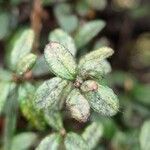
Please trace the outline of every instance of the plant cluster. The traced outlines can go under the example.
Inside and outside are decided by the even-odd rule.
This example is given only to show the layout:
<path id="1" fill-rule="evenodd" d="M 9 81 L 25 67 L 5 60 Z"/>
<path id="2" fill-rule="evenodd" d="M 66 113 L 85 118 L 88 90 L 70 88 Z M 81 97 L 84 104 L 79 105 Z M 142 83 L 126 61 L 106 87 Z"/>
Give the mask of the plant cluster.
<path id="1" fill-rule="evenodd" d="M 149 72 L 142 75 L 144 82 L 140 79 L 141 73 L 135 73 L 136 69 L 143 70 L 148 70 L 149 64 L 149 33 L 145 33 L 141 35 L 134 41 L 121 45 L 116 51 L 113 63 L 122 66 L 127 65 L 133 71 L 120 71 L 117 67 L 112 71 L 110 63 L 110 58 L 114 52 L 113 48 L 116 43 L 108 35 L 113 25 L 109 25 L 113 17 L 108 16 L 110 22 L 105 18 L 103 14 L 111 6 L 113 6 L 111 12 L 129 15 L 133 20 L 146 14 L 149 9 L 144 6 L 144 12 L 139 9 L 139 1 L 135 0 L 131 2 L 130 1 L 114 0 L 110 2 L 106 0 L 78 0 L 74 1 L 58 0 L 35 0 L 32 2 L 17 0 L 0 0 L 0 46 L 4 47 L 4 58 L 0 67 L 0 132 L 1 130 L 1 121 L 3 125 L 3 133 L 0 137 L 0 149 L 5 150 L 28 150 L 32 149 L 41 150 L 99 150 L 103 149 L 124 150 L 150 150 L 149 137 L 150 127 L 149 94 L 150 86 L 147 82 L 149 79 Z M 122 56 L 123 50 L 134 49 L 127 58 L 127 64 L 122 64 L 126 56 Z M 113 20 L 117 24 L 117 28 L 113 27 L 114 33 L 120 24 L 120 17 L 119 21 Z M 121 29 L 119 37 L 125 32 Z M 101 20 L 99 16 L 101 16 L 106 19 Z M 30 17 L 31 25 L 29 25 L 29 15 Z M 22 25 L 27 22 L 26 26 Z"/>

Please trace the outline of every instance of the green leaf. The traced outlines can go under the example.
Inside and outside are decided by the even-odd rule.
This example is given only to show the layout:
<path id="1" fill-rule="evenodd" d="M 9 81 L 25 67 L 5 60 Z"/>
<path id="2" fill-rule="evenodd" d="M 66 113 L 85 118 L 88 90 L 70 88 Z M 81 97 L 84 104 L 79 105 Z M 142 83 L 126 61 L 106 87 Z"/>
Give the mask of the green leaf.
<path id="1" fill-rule="evenodd" d="M 111 143 L 112 149 L 119 150 L 131 150 L 129 149 L 136 150 L 141 150 L 140 147 L 138 139 L 138 133 L 137 131 L 132 129 L 133 130 L 128 130 L 131 132 L 125 131 L 127 132 L 118 131 L 113 138 Z"/>
<path id="2" fill-rule="evenodd" d="M 22 75 L 31 69 L 35 63 L 37 58 L 37 56 L 31 53 L 28 54 L 24 57 L 19 60 L 17 64 L 17 73 L 20 75 Z"/>
<path id="3" fill-rule="evenodd" d="M 99 61 L 98 59 L 94 61 L 86 61 L 88 62 L 84 64 L 83 67 L 80 68 L 79 72 L 79 76 L 80 76 L 84 79 L 90 78 L 101 79 L 102 79 L 102 77 L 111 71 L 111 67 L 108 61 L 106 60 L 104 60 L 100 61 L 102 60 Z"/>
<path id="4" fill-rule="evenodd" d="M 36 141 L 37 143 L 37 135 L 35 133 L 31 132 L 23 132 L 25 133 L 21 133 L 17 135 L 13 138 L 12 143 L 11 150 L 26 150 L 32 147 L 35 143 Z"/>
<path id="5" fill-rule="evenodd" d="M 103 117 L 98 114 L 99 113 L 93 112 L 91 115 L 91 121 L 92 121 L 102 124 L 103 128 L 103 137 L 109 140 L 112 138 L 117 131 L 117 129 L 118 129 L 116 124 L 114 120 L 112 118 L 108 118 L 104 116 Z"/>
<path id="6" fill-rule="evenodd" d="M 62 117 L 61 113 L 57 110 L 47 108 L 45 111 L 45 119 L 48 124 L 53 128 L 58 131 L 61 131 L 59 130 L 63 129 L 63 124 Z"/>
<path id="7" fill-rule="evenodd" d="M 94 63 L 98 61 L 101 61 L 111 56 L 113 53 L 114 52 L 111 48 L 107 47 L 104 47 L 100 48 L 97 50 L 91 52 L 84 56 L 80 59 L 78 68 L 81 70 L 85 65 L 85 69 L 87 64 L 88 67 L 88 65 L 92 65 L 92 63 Z"/>
<path id="8" fill-rule="evenodd" d="M 88 3 L 90 7 L 96 10 L 103 10 L 107 4 L 107 1 L 105 0 L 87 0 Z"/>
<path id="9" fill-rule="evenodd" d="M 61 27 L 62 29 L 68 32 L 72 32 L 77 28 L 78 24 L 78 20 L 77 16 L 73 15 L 72 13 L 72 9 L 70 5 L 65 3 L 61 3 L 57 5 L 54 7 L 54 13 L 58 23 Z"/>
<path id="10" fill-rule="evenodd" d="M 5 81 L 4 82 L 12 81 L 12 73 L 7 70 L 5 70 L 2 68 L 0 68 L 0 82 L 3 81 L 1 82 Z"/>
<path id="11" fill-rule="evenodd" d="M 82 135 L 83 139 L 87 142 L 85 143 L 88 143 L 89 148 L 91 149 L 95 148 L 99 141 L 102 136 L 103 132 L 103 126 L 99 123 L 94 122 L 86 128 Z"/>
<path id="12" fill-rule="evenodd" d="M 137 101 L 142 102 L 140 103 L 147 105 L 145 106 L 150 106 L 150 85 L 148 84 L 137 84 L 134 88 L 132 92 L 133 95 Z"/>
<path id="13" fill-rule="evenodd" d="M 65 144 L 66 150 L 89 150 L 88 145 L 81 136 L 75 133 L 71 132 L 69 133 L 68 133 L 65 139 Z"/>
<path id="14" fill-rule="evenodd" d="M 71 53 L 62 45 L 56 42 L 50 42 L 46 47 L 44 51 L 44 55 L 47 62 L 51 70 L 54 74 L 59 76 L 65 79 L 72 80 L 74 80 L 76 75 L 76 64 L 74 59 Z"/>
<path id="15" fill-rule="evenodd" d="M 44 138 L 36 149 L 37 150 L 59 150 L 59 145 L 61 144 L 62 138 L 59 134 L 52 134 Z"/>
<path id="16" fill-rule="evenodd" d="M 65 104 L 66 99 L 67 97 L 70 93 L 74 87 L 73 83 L 71 82 L 69 82 L 65 88 L 63 90 L 61 96 L 61 100 L 58 107 L 58 110 L 62 110 Z"/>
<path id="17" fill-rule="evenodd" d="M 34 40 L 34 34 L 33 30 L 29 29 L 25 29 L 22 33 L 14 43 L 14 44 L 10 57 L 11 68 L 12 70 L 16 70 L 17 69 L 17 65 L 18 61 L 28 54 L 29 54 L 32 49 L 32 47 Z"/>
<path id="18" fill-rule="evenodd" d="M 90 107 L 87 100 L 83 97 L 78 89 L 73 89 L 75 90 L 72 90 L 70 94 L 68 96 L 66 101 L 66 105 L 68 108 L 73 118 L 81 122 L 86 122 L 90 114 Z"/>
<path id="19" fill-rule="evenodd" d="M 7 97 L 7 100 L 5 106 L 5 115 L 4 130 L 4 137 L 3 135 L 4 139 L 4 150 L 10 150 L 11 145 L 13 136 L 15 132 L 16 128 L 17 114 L 18 107 L 17 96 L 17 92 L 18 88 L 16 84 L 14 83 L 13 82 L 10 86 L 9 93 Z"/>
<path id="20" fill-rule="evenodd" d="M 103 29 L 105 25 L 104 21 L 100 20 L 94 20 L 96 21 L 91 21 L 87 23 L 81 27 L 80 27 L 75 36 L 75 42 L 78 49 L 82 48 L 84 46 L 89 42 Z"/>
<path id="21" fill-rule="evenodd" d="M 18 93 L 18 98 L 19 104 L 22 114 L 29 122 L 29 124 L 39 130 L 41 130 L 45 129 L 46 123 L 44 118 L 44 114 L 42 110 L 40 110 L 36 109 L 36 108 L 34 104 L 34 94 L 36 89 L 35 88 L 33 85 L 27 82 L 24 83 L 19 86 Z"/>
<path id="22" fill-rule="evenodd" d="M 140 142 L 141 150 L 149 150 L 150 148 L 150 141 L 149 143 L 150 139 L 150 120 L 147 120 L 147 122 L 146 120 L 142 126 L 140 136 Z"/>
<path id="23" fill-rule="evenodd" d="M 36 107 L 40 109 L 41 108 L 53 107 L 53 106 L 55 107 L 58 103 L 60 101 L 62 92 L 65 87 L 66 87 L 68 83 L 67 81 L 62 79 L 58 77 L 54 77 L 56 78 L 53 78 L 49 80 L 44 82 L 37 90 L 35 96 L 36 96 L 35 99 L 35 103 Z"/>
<path id="24" fill-rule="evenodd" d="M 64 46 L 66 48 L 67 48 L 70 53 L 71 53 L 74 57 L 76 53 L 76 49 L 74 41 L 71 36 L 67 33 L 60 29 L 55 29 L 54 31 L 50 33 L 49 37 L 49 41 L 58 42 Z"/>
<path id="25" fill-rule="evenodd" d="M 6 82 L 0 82 L 0 115 L 2 113 L 7 99 L 7 97 L 9 93 L 10 87 L 10 83 Z"/>
<path id="26" fill-rule="evenodd" d="M 102 115 L 107 116 L 112 116 L 116 114 L 119 108 L 119 102 L 117 97 L 113 91 L 109 88 L 105 86 L 100 85 L 96 82 L 91 80 L 87 80 L 82 84 L 81 89 L 83 93 L 83 94 L 90 104 L 93 109 L 94 110 Z"/>
<path id="27" fill-rule="evenodd" d="M 50 72 L 48 64 L 47 64 L 45 59 L 43 54 L 42 56 L 41 54 L 41 56 L 37 58 L 36 62 L 32 69 L 32 72 L 33 76 L 37 76 L 35 77 L 39 76 L 42 76 L 50 74 Z"/>
<path id="28" fill-rule="evenodd" d="M 6 12 L 2 11 L 4 12 L 0 11 L 0 23 L 1 21 L 0 26 L 0 40 L 8 36 L 8 35 L 10 31 L 10 14 Z"/>

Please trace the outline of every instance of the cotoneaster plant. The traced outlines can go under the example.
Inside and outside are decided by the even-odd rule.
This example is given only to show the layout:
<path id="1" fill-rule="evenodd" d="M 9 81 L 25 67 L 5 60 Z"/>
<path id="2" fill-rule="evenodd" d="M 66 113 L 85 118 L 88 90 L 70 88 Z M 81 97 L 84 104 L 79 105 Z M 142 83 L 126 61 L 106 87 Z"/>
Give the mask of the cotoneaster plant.
<path id="1" fill-rule="evenodd" d="M 109 88 L 100 84 L 100 80 L 110 71 L 110 67 L 106 59 L 113 54 L 113 50 L 108 47 L 104 47 L 97 50 L 91 52 L 80 59 L 79 62 L 76 62 L 74 57 L 68 49 L 60 43 L 51 41 L 45 48 L 44 53 L 44 57 L 49 67 L 50 71 L 56 75 L 56 77 L 46 81 L 38 88 L 35 94 L 35 106 L 39 109 L 45 110 L 50 125 L 54 127 L 56 132 L 45 137 L 41 142 L 37 148 L 37 150 L 55 149 L 59 149 L 64 146 L 65 149 L 68 150 L 73 149 L 71 150 L 79 149 L 84 150 L 93 149 L 97 144 L 99 139 L 102 135 L 103 131 L 101 124 L 94 122 L 84 131 L 82 135 L 72 132 L 66 132 L 62 124 L 62 120 L 61 116 L 59 112 L 66 106 L 69 111 L 71 116 L 75 119 L 81 122 L 86 122 L 90 115 L 90 108 L 102 115 L 107 116 L 112 116 L 116 114 L 119 108 L 119 102 L 117 97 L 113 91 Z M 53 116 L 55 112 L 55 117 Z M 91 134 L 92 132 L 93 136 Z"/>
<path id="2" fill-rule="evenodd" d="M 86 122 L 90 114 L 90 107 L 95 111 L 103 115 L 107 116 L 111 116 L 115 115 L 119 108 L 119 103 L 117 97 L 111 89 L 96 82 L 96 80 L 102 78 L 107 72 L 107 67 L 105 59 L 113 54 L 113 50 L 108 47 L 104 47 L 97 50 L 93 51 L 86 55 L 82 57 L 78 63 L 75 60 L 75 59 L 69 51 L 69 50 L 59 43 L 57 42 L 50 42 L 45 48 L 44 53 L 45 59 L 49 67 L 50 71 L 54 73 L 56 77 L 46 81 L 39 87 L 36 93 L 35 103 L 37 108 L 42 109 L 48 108 L 51 109 L 56 109 L 60 110 L 65 104 L 70 111 L 72 117 L 81 122 Z"/>

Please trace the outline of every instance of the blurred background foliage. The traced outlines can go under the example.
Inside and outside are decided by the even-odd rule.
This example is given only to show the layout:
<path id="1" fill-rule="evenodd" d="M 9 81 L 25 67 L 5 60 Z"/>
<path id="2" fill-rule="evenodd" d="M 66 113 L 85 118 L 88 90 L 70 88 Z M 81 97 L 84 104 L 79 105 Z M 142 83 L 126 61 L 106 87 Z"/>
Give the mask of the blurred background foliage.
<path id="1" fill-rule="evenodd" d="M 31 81 L 35 86 L 25 83 L 18 88 L 24 88 L 23 99 L 28 99 L 28 101 L 20 100 L 21 102 L 19 111 L 16 131 L 12 143 L 12 150 L 23 150 L 36 147 L 40 138 L 53 131 L 43 120 L 43 112 L 37 112 L 29 100 L 35 91 L 35 88 L 44 80 L 54 76 L 49 73 L 48 69 L 43 59 L 43 50 L 45 46 L 51 38 L 50 34 L 55 28 L 60 28 L 68 33 L 74 38 L 78 49 L 76 55 L 78 59 L 84 54 L 99 47 L 106 46 L 110 46 L 115 50 L 115 54 L 109 60 L 112 66 L 112 71 L 103 82 L 113 88 L 119 97 L 120 105 L 119 112 L 113 118 L 101 117 L 94 113 L 86 124 L 80 123 L 67 117 L 65 113 L 63 117 L 66 130 L 81 133 L 85 127 L 89 124 L 91 120 L 102 124 L 104 129 L 103 134 L 99 140 L 95 149 L 98 150 L 104 149 L 109 150 L 150 150 L 150 65 L 150 5 L 149 0 L 32 0 L 0 0 L 0 66 L 7 70 L 9 70 L 9 56 L 16 38 L 17 39 L 24 29 L 31 27 L 34 31 L 36 36 L 33 47 L 33 52 L 39 57 L 33 69 L 32 75 L 35 77 Z M 99 20 L 103 20 L 105 27 L 91 40 L 89 39 L 87 44 L 81 44 L 76 41 L 76 32 L 85 24 L 90 21 Z M 10 76 L 9 71 L 4 71 L 0 68 L 0 94 L 1 100 L 0 105 L 4 105 L 3 100 L 7 95 L 8 89 L 8 85 L 4 83 Z M 0 129 L 1 135 L 0 140 L 2 145 L 3 137 L 3 130 L 5 118 L 5 113 L 1 113 L 0 122 Z M 21 147 L 21 141 L 24 145 L 24 141 L 26 141 L 25 147 Z M 50 126 L 54 124 L 47 118 Z M 94 30 L 92 28 L 90 32 L 91 35 Z M 30 92 L 26 96 L 26 90 Z M 85 33 L 85 37 L 88 37 L 89 35 Z M 0 106 L 0 111 L 1 111 L 3 106 Z"/>

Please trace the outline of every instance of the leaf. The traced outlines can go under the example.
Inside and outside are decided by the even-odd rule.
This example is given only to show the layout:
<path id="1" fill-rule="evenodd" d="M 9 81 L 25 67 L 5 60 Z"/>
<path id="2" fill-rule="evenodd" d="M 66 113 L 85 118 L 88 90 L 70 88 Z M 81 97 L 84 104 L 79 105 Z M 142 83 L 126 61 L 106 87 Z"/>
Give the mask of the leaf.
<path id="1" fill-rule="evenodd" d="M 74 41 L 71 36 L 67 33 L 60 29 L 55 29 L 54 31 L 50 33 L 49 37 L 49 41 L 58 42 L 64 46 L 66 48 L 67 48 L 70 53 L 71 53 L 74 57 L 76 53 L 76 49 Z"/>
<path id="2" fill-rule="evenodd" d="M 137 84 L 133 89 L 132 93 L 136 100 L 142 103 L 143 104 L 147 105 L 145 106 L 150 106 L 150 85 L 148 84 Z"/>
<path id="3" fill-rule="evenodd" d="M 42 56 L 41 54 L 41 56 L 37 58 L 36 62 L 32 69 L 32 72 L 33 76 L 37 76 L 35 77 L 39 76 L 42 76 L 50 74 L 50 70 L 48 64 L 47 64 L 45 59 L 43 54 Z"/>
<path id="4" fill-rule="evenodd" d="M 83 139 L 87 142 L 85 143 L 88 143 L 89 148 L 91 149 L 95 148 L 99 141 L 102 136 L 103 132 L 103 128 L 102 124 L 94 122 L 86 128 L 82 135 Z"/>
<path id="5" fill-rule="evenodd" d="M 34 127 L 39 130 L 44 130 L 46 125 L 45 119 L 44 118 L 44 114 L 42 110 L 40 110 L 36 109 L 36 108 L 34 104 L 34 98 L 35 90 L 36 90 L 34 86 L 31 84 L 27 82 L 22 83 L 24 84 L 20 84 L 18 91 L 18 98 L 19 104 L 22 114 L 29 122 L 29 124 L 30 124 Z"/>
<path id="6" fill-rule="evenodd" d="M 0 82 L 5 82 L 12 81 L 12 73 L 7 70 L 5 70 L 2 68 L 0 68 Z"/>
<path id="7" fill-rule="evenodd" d="M 10 83 L 6 82 L 0 82 L 0 115 L 2 113 L 7 99 L 7 97 L 9 93 L 10 87 Z"/>
<path id="8" fill-rule="evenodd" d="M 147 120 L 147 122 L 146 120 L 142 126 L 140 134 L 140 138 L 139 136 L 140 139 L 140 142 L 141 150 L 149 150 L 150 148 L 150 141 L 149 143 L 150 137 L 150 120 Z"/>
<path id="9" fill-rule="evenodd" d="M 4 136 L 3 134 L 4 140 L 4 146 L 3 146 L 5 150 L 10 150 L 11 145 L 13 136 L 15 132 L 16 128 L 17 114 L 18 107 L 17 96 L 17 90 L 18 88 L 16 84 L 15 83 L 11 83 L 8 96 L 7 95 L 7 100 L 5 106 L 5 114 L 4 131 Z"/>
<path id="10" fill-rule="evenodd" d="M 83 94 L 88 101 L 91 106 L 93 109 L 94 110 L 102 115 L 107 116 L 112 116 L 116 114 L 119 108 L 119 102 L 117 97 L 113 91 L 109 88 L 105 86 L 100 85 L 94 81 L 90 80 L 87 80 L 82 84 L 81 89 L 83 93 Z"/>
<path id="11" fill-rule="evenodd" d="M 60 135 L 58 134 L 52 134 L 46 137 L 41 141 L 39 145 L 36 149 L 37 150 L 59 150 L 59 146 L 61 143 L 62 139 Z"/>
<path id="12" fill-rule="evenodd" d="M 78 20 L 77 16 L 72 14 L 72 9 L 70 5 L 66 3 L 61 3 L 57 5 L 54 7 L 54 14 L 56 18 L 58 23 L 63 30 L 68 32 L 72 32 L 77 28 L 78 24 Z"/>
<path id="13" fill-rule="evenodd" d="M 106 60 L 99 61 L 98 59 L 94 61 L 89 62 L 91 61 L 89 61 L 83 65 L 79 71 L 79 76 L 80 76 L 84 79 L 86 79 L 90 77 L 90 78 L 101 79 L 102 79 L 102 77 L 111 71 L 111 67 L 108 61 Z"/>
<path id="14" fill-rule="evenodd" d="M 105 25 L 104 21 L 100 20 L 94 20 L 96 21 L 91 21 L 85 24 L 81 27 L 79 29 L 75 35 L 74 40 L 75 38 L 75 45 L 76 43 L 77 49 L 78 49 L 82 48 L 84 46 L 89 42 L 103 29 Z"/>
<path id="15" fill-rule="evenodd" d="M 10 31 L 10 17 L 11 17 L 9 13 L 2 11 L 0 13 L 0 23 L 1 21 L 0 26 L 0 40 L 1 40 L 6 37 L 7 37 Z"/>
<path id="16" fill-rule="evenodd" d="M 101 61 L 109 57 L 113 54 L 113 50 L 111 48 L 107 47 L 103 47 L 101 48 L 100 48 L 97 50 L 91 52 L 84 56 L 80 59 L 78 68 L 81 70 L 83 68 L 85 67 L 83 66 L 87 67 L 85 66 L 90 64 L 90 66 L 93 62 L 94 63 L 98 61 Z"/>
<path id="17" fill-rule="evenodd" d="M 14 44 L 10 57 L 11 68 L 12 70 L 16 70 L 17 69 L 17 65 L 18 61 L 28 54 L 29 54 L 32 49 L 32 47 L 34 40 L 34 34 L 33 30 L 29 29 L 25 29 L 22 33 L 14 43 Z"/>
<path id="18" fill-rule="evenodd" d="M 87 0 L 88 3 L 92 9 L 99 10 L 99 11 L 104 9 L 106 7 L 107 3 L 107 1 L 105 0 Z"/>
<path id="19" fill-rule="evenodd" d="M 118 131 L 112 139 L 111 145 L 112 147 L 112 149 L 119 150 L 131 150 L 129 149 L 136 150 L 141 150 L 140 147 L 138 139 L 138 132 L 135 130 L 133 129 L 129 132 L 125 131 L 127 132 Z"/>
<path id="20" fill-rule="evenodd" d="M 61 96 L 61 100 L 59 104 L 58 110 L 62 110 L 65 104 L 66 99 L 67 97 L 70 93 L 74 87 L 73 83 L 71 82 L 69 82 L 65 88 L 63 90 Z"/>
<path id="21" fill-rule="evenodd" d="M 91 115 L 91 120 L 98 123 L 102 124 L 103 128 L 103 138 L 105 138 L 109 140 L 112 139 L 112 138 L 117 131 L 118 130 L 117 126 L 115 122 L 112 118 L 108 118 L 103 116 L 103 117 L 98 114 L 99 113 L 93 112 Z"/>
<path id="22" fill-rule="evenodd" d="M 83 97 L 78 89 L 73 89 L 75 90 L 72 90 L 70 94 L 68 96 L 66 101 L 66 105 L 70 111 L 73 118 L 81 122 L 86 122 L 90 114 L 90 107 L 87 100 Z"/>
<path id="23" fill-rule="evenodd" d="M 26 150 L 30 148 L 32 147 L 30 146 L 33 146 L 37 140 L 37 135 L 35 133 L 31 132 L 23 132 L 25 133 L 21 133 L 17 135 L 13 138 L 12 143 L 11 150 Z"/>
<path id="24" fill-rule="evenodd" d="M 36 107 L 40 109 L 41 108 L 53 107 L 53 106 L 55 107 L 58 103 L 60 101 L 62 92 L 65 87 L 66 87 L 68 83 L 67 81 L 62 79 L 58 77 L 55 77 L 49 80 L 44 82 L 37 90 L 35 96 L 35 103 Z"/>
<path id="25" fill-rule="evenodd" d="M 64 140 L 66 150 L 89 150 L 88 145 L 87 144 L 81 136 L 75 133 L 71 132 L 69 133 L 68 133 L 65 139 L 65 142 Z"/>
<path id="26" fill-rule="evenodd" d="M 45 119 L 48 124 L 53 128 L 58 131 L 61 131 L 59 130 L 63 129 L 63 124 L 62 117 L 61 113 L 57 110 L 47 108 L 45 111 Z"/>
<path id="27" fill-rule="evenodd" d="M 54 74 L 59 76 L 65 79 L 72 80 L 74 80 L 76 76 L 76 64 L 74 59 L 71 53 L 62 45 L 56 42 L 50 42 L 46 47 L 44 51 L 44 55 L 47 62 L 51 70 Z"/>
<path id="28" fill-rule="evenodd" d="M 37 56 L 31 53 L 28 54 L 24 57 L 18 61 L 17 66 L 17 73 L 20 75 L 22 75 L 31 69 L 35 63 L 37 58 Z"/>

